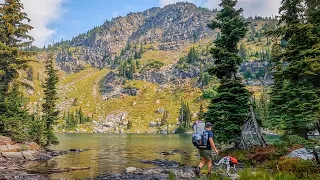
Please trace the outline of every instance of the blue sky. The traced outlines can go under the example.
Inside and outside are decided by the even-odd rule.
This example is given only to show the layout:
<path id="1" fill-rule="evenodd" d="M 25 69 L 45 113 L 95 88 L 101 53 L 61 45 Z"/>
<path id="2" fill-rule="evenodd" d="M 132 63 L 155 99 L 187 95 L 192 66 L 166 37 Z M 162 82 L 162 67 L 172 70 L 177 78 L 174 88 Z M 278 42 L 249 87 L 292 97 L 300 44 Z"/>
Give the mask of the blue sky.
<path id="1" fill-rule="evenodd" d="M 137 1 L 129 0 L 94 0 L 90 1 L 86 0 L 70 0 L 63 4 L 64 12 L 60 18 L 50 23 L 49 27 L 57 30 L 53 38 L 56 40 L 60 40 L 61 38 L 65 38 L 69 39 L 76 35 L 80 33 L 86 32 L 87 30 L 91 29 L 95 26 L 103 24 L 106 19 L 110 20 L 114 17 L 120 16 L 124 16 L 130 12 L 142 11 L 152 7 L 158 6 L 159 2 L 156 0 L 141 0 Z"/>
<path id="2" fill-rule="evenodd" d="M 72 37 L 85 32 L 91 29 L 95 26 L 100 25 L 107 19 L 109 20 L 120 15 L 124 16 L 130 12 L 136 12 L 145 10 L 152 7 L 160 7 L 180 1 L 186 1 L 194 3 L 199 6 L 205 7 L 210 9 L 217 8 L 221 0 L 21 0 L 25 7 L 25 11 L 30 19 L 32 20 L 30 24 L 35 28 L 29 34 L 35 38 L 34 45 L 41 47 L 50 43 L 53 41 L 59 41 L 62 39 L 71 39 Z M 239 0 L 238 6 L 245 9 L 244 16 L 252 16 L 256 15 L 265 16 L 269 16 L 277 14 L 279 6 L 281 0 Z M 0 0 L 0 3 L 4 1 Z"/>

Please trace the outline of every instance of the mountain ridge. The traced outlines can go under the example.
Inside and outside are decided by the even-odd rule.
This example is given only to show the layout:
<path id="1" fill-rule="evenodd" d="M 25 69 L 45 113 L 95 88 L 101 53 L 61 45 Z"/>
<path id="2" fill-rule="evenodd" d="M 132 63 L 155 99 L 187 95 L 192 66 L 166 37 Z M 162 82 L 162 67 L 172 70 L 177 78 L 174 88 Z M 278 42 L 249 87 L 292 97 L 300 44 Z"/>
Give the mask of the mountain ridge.
<path id="1" fill-rule="evenodd" d="M 169 43 L 179 43 L 181 44 L 198 42 L 207 38 L 213 38 L 216 36 L 216 32 L 209 29 L 207 25 L 215 16 L 214 12 L 197 6 L 191 3 L 175 3 L 177 4 L 168 5 L 162 8 L 152 8 L 142 12 L 134 13 L 130 13 L 123 17 L 118 17 L 101 25 L 94 28 L 86 33 L 81 34 L 71 39 L 71 40 L 58 43 L 56 45 L 66 44 L 66 46 L 75 48 L 74 54 L 66 54 L 64 48 L 56 60 L 61 61 L 75 59 L 84 61 L 96 67 L 104 67 L 107 65 L 102 61 L 104 56 L 108 56 L 113 60 L 128 43 L 136 44 Z"/>

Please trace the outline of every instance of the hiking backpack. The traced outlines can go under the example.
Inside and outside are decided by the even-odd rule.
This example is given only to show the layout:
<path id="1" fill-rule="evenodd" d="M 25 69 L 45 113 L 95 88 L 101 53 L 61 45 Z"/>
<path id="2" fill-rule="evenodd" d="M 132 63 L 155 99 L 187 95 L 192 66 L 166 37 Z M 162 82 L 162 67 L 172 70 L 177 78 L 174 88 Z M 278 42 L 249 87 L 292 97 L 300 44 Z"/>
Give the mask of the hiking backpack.
<path id="1" fill-rule="evenodd" d="M 208 133 L 205 129 L 205 123 L 199 122 L 201 123 L 196 123 L 193 128 L 194 128 L 194 133 L 192 137 L 192 141 L 193 145 L 199 149 L 205 149 L 207 146 L 208 141 L 209 137 Z"/>

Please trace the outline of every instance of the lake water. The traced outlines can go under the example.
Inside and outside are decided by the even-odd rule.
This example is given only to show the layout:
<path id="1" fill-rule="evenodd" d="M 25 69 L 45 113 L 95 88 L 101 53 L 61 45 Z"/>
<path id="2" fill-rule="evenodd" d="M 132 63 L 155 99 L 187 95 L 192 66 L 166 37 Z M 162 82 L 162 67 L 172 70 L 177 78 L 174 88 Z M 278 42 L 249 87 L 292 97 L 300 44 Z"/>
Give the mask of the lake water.
<path id="1" fill-rule="evenodd" d="M 187 135 L 183 134 L 179 135 L 173 134 L 168 135 L 154 134 L 57 134 L 60 144 L 56 146 L 51 147 L 51 149 L 58 150 L 81 149 L 89 149 L 91 150 L 79 153 L 71 153 L 53 158 L 49 162 L 31 165 L 36 168 L 56 168 L 79 167 L 89 167 L 91 169 L 51 175 L 51 179 L 76 179 L 93 178 L 100 175 L 123 172 L 126 168 L 131 166 L 139 168 L 144 168 L 153 167 L 153 165 L 144 164 L 139 161 L 143 160 L 166 159 L 176 161 L 189 166 L 195 166 L 199 164 L 199 159 L 196 155 L 198 150 L 191 144 L 191 135 Z M 166 156 L 159 154 L 164 151 L 171 151 L 176 149 L 185 151 L 182 153 L 177 153 L 174 155 Z M 268 142 L 271 143 L 278 140 L 277 136 L 272 137 L 268 137 Z"/>
<path id="2" fill-rule="evenodd" d="M 91 150 L 79 153 L 72 153 L 54 158 L 44 165 L 51 168 L 80 167 L 89 167 L 92 169 L 51 175 L 51 178 L 56 179 L 60 178 L 73 179 L 93 178 L 100 175 L 120 172 L 124 171 L 126 167 L 133 166 L 139 168 L 153 167 L 154 166 L 141 163 L 140 160 L 146 160 L 163 159 L 174 160 L 187 165 L 197 165 L 199 161 L 197 155 L 197 149 L 191 144 L 191 135 L 179 135 L 141 134 L 57 134 L 60 144 L 50 148 L 57 150 L 67 150 L 73 148 L 81 149 L 88 148 Z M 165 156 L 160 154 L 159 152 L 175 150 L 175 148 L 187 152 L 182 154 L 178 153 L 171 156 Z"/>

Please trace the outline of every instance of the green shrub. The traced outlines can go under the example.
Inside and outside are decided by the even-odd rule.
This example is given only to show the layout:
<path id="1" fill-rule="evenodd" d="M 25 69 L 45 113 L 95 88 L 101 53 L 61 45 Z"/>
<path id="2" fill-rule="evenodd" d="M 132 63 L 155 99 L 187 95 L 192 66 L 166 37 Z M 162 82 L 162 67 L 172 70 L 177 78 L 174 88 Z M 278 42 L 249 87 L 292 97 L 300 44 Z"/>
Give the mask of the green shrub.
<path id="1" fill-rule="evenodd" d="M 315 163 L 315 162 L 298 158 L 281 158 L 278 164 L 278 170 L 281 171 L 295 174 L 297 177 L 302 178 L 305 176 L 316 174 L 320 173 L 320 170 Z"/>
<path id="2" fill-rule="evenodd" d="M 155 60 L 151 60 L 153 61 L 149 62 L 146 64 L 145 65 L 143 68 L 145 70 L 151 70 L 153 69 L 160 70 L 162 66 L 163 68 L 164 64 L 164 63 L 160 61 Z"/>
<path id="3" fill-rule="evenodd" d="M 169 180 L 176 180 L 176 178 L 175 173 L 171 170 L 169 170 L 169 178 L 168 176 Z"/>
<path id="4" fill-rule="evenodd" d="M 177 134 L 179 134 L 184 133 L 188 130 L 185 126 L 181 125 L 175 130 L 176 135 Z"/>

